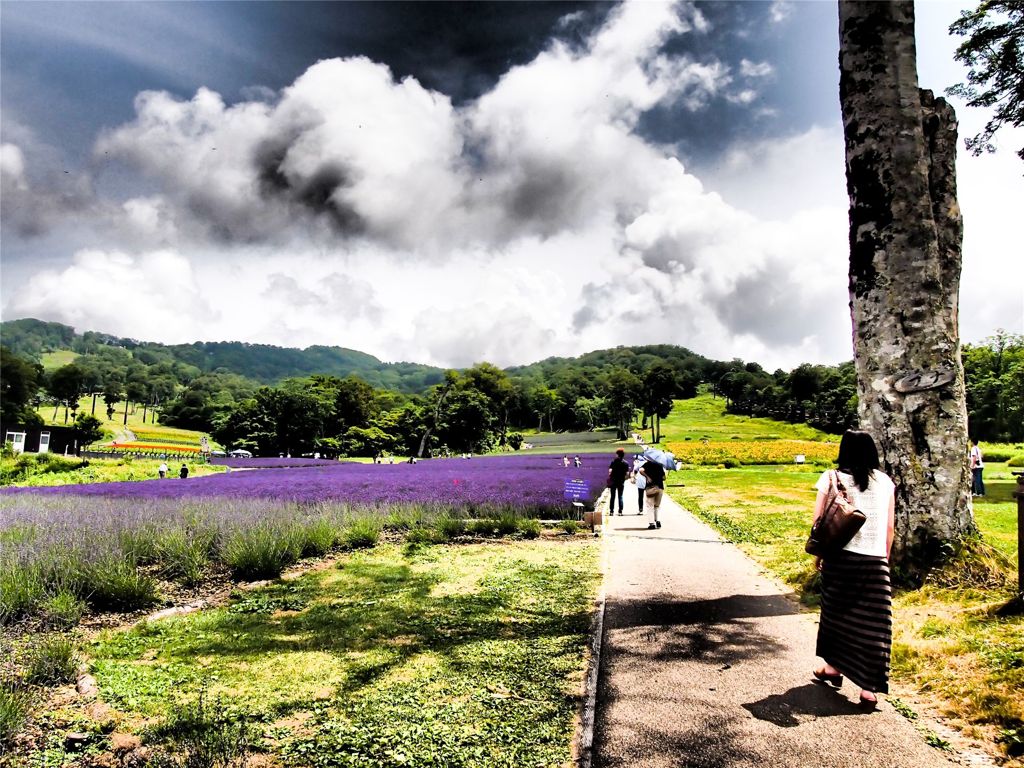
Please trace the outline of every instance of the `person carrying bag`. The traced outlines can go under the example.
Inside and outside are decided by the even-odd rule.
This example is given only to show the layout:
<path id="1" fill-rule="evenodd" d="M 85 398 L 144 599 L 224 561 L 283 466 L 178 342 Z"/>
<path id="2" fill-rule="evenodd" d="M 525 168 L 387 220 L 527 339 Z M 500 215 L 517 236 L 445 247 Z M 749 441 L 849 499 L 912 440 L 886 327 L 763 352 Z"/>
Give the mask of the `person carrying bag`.
<path id="1" fill-rule="evenodd" d="M 825 665 L 811 672 L 815 681 L 840 688 L 844 675 L 861 688 L 860 705 L 866 712 L 877 708 L 877 693 L 887 693 L 892 633 L 891 587 L 888 561 L 894 534 L 895 485 L 881 469 L 877 449 L 872 437 L 867 432 L 850 430 L 844 434 L 840 445 L 837 470 L 823 472 L 816 485 L 818 492 L 811 536 L 806 545 L 807 551 L 814 555 L 821 579 L 821 608 L 815 654 L 825 660 Z"/>

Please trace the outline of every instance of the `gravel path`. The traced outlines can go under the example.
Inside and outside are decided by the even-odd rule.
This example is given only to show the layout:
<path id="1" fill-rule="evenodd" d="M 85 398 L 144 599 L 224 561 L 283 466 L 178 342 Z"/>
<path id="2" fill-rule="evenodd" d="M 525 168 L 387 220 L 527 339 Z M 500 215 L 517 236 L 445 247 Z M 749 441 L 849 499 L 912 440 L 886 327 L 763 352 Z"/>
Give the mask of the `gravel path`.
<path id="1" fill-rule="evenodd" d="M 839 692 L 811 681 L 810 672 L 819 662 L 814 655 L 817 614 L 801 610 L 786 588 L 769 577 L 751 560 L 665 496 L 661 512 L 663 529 L 648 532 L 645 518 L 629 515 L 612 518 L 605 532 L 609 549 L 603 648 L 598 688 L 593 766 L 679 766 L 713 768 L 729 766 L 815 768 L 919 768 L 951 765 L 942 753 L 926 745 L 920 732 L 884 702 L 876 713 L 862 714 L 856 706 L 859 690 L 847 681 Z"/>

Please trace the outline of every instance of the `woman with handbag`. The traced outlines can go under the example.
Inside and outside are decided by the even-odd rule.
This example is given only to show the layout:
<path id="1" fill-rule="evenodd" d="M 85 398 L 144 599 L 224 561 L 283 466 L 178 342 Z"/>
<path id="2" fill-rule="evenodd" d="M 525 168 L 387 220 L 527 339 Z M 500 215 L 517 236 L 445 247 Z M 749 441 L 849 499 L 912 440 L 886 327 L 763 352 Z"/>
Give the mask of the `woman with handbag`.
<path id="1" fill-rule="evenodd" d="M 827 504 L 838 493 L 844 495 L 867 518 L 845 546 L 815 560 L 821 575 L 821 606 L 816 653 L 826 664 L 812 673 L 816 680 L 840 688 L 844 675 L 861 688 L 860 706 L 869 712 L 877 707 L 877 693 L 887 693 L 892 631 L 891 590 L 888 562 L 894 531 L 895 485 L 881 469 L 877 449 L 872 436 L 865 431 L 849 430 L 842 436 L 836 470 L 823 473 L 816 485 L 818 492 L 815 509 L 815 522 L 825 512 Z"/>

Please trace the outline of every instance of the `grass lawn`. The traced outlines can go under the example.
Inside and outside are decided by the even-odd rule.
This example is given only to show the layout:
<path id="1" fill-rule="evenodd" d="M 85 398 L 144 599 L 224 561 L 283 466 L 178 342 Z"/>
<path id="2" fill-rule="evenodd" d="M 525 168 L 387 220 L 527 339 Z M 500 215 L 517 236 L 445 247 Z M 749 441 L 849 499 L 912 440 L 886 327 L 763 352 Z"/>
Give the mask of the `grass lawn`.
<path id="1" fill-rule="evenodd" d="M 70 350 L 61 350 L 43 353 L 40 358 L 41 364 L 46 372 L 50 374 L 53 370 L 72 363 L 80 355 Z"/>
<path id="2" fill-rule="evenodd" d="M 56 455 L 45 455 L 26 454 L 21 457 L 0 457 L 0 485 L 25 486 L 51 486 L 154 479 L 158 477 L 158 467 L 163 462 L 159 459 L 81 459 Z M 223 472 L 226 468 L 200 462 L 186 461 L 190 478 Z M 176 478 L 182 462 L 168 460 L 171 476 Z"/>
<path id="3" fill-rule="evenodd" d="M 245 733 L 249 750 L 265 753 L 259 765 L 292 764 L 318 766 L 558 766 L 567 764 L 582 680 L 592 604 L 600 576 L 597 571 L 598 547 L 591 538 L 416 547 L 387 544 L 344 556 L 300 576 L 236 595 L 229 606 L 143 624 L 131 630 L 101 633 L 86 649 L 102 698 L 114 711 L 107 724 L 80 722 L 80 711 L 60 708 L 46 715 L 58 752 L 63 726 L 141 734 L 145 742 L 172 750 L 195 726 L 198 697 L 221 716 L 202 721 L 212 740 L 220 733 Z"/>
<path id="4" fill-rule="evenodd" d="M 204 433 L 165 425 L 152 422 L 152 412 L 146 411 L 146 421 L 142 422 L 143 409 L 140 404 L 128 409 L 127 428 L 132 431 L 140 442 L 162 442 L 186 444 L 198 447 Z M 125 431 L 124 416 L 125 402 L 118 403 L 112 419 L 107 419 L 106 406 L 101 397 L 96 397 L 95 412 L 93 412 L 93 397 L 87 396 L 79 400 L 79 414 L 92 414 L 101 421 L 101 426 L 110 439 L 123 439 Z M 53 405 L 42 405 L 35 410 L 46 424 L 65 425 L 64 407 L 57 408 L 56 413 Z M 212 439 L 208 437 L 211 448 L 221 448 Z M 69 411 L 67 424 L 71 425 L 72 419 Z"/>
<path id="5" fill-rule="evenodd" d="M 661 420 L 661 442 L 705 439 L 714 440 L 746 440 L 770 438 L 796 440 L 835 441 L 838 437 L 803 424 L 794 424 L 765 418 L 730 415 L 724 412 L 725 400 L 706 393 L 691 399 L 674 401 L 674 406 L 669 416 Z"/>

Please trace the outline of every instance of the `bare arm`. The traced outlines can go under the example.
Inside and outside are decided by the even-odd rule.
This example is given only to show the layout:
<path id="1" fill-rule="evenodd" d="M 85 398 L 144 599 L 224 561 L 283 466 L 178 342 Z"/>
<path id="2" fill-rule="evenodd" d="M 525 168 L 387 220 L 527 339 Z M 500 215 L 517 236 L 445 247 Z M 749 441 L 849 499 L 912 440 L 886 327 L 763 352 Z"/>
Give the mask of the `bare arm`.
<path id="1" fill-rule="evenodd" d="M 819 491 L 816 498 L 813 517 L 812 521 L 812 525 L 818 521 L 822 514 L 827 494 L 825 491 Z"/>
<path id="2" fill-rule="evenodd" d="M 895 493 L 890 497 L 888 509 L 887 532 L 887 539 L 886 554 L 887 560 L 891 555 L 891 550 L 894 537 L 894 521 L 895 499 Z"/>
<path id="3" fill-rule="evenodd" d="M 822 514 L 827 494 L 825 491 L 819 491 L 816 498 L 812 525 L 818 521 Z M 816 556 L 814 560 L 814 564 L 815 570 L 820 571 L 822 568 L 822 557 Z"/>

